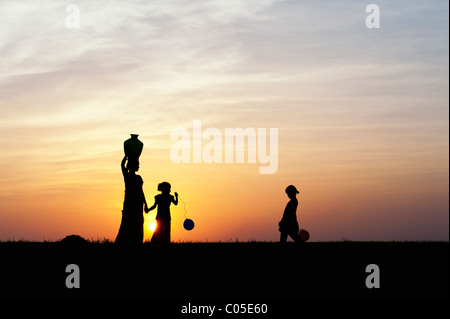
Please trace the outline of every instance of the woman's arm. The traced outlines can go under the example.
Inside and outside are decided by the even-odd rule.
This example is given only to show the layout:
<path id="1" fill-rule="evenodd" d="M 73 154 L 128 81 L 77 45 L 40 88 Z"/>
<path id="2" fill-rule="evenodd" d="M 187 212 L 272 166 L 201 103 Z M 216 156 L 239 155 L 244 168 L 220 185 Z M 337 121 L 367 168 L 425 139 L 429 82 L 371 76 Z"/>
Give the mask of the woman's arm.
<path id="1" fill-rule="evenodd" d="M 146 211 L 148 210 L 148 206 L 146 200 L 145 195 L 143 191 L 143 190 L 142 188 L 142 193 L 144 206 L 144 210 Z"/>
<path id="2" fill-rule="evenodd" d="M 127 160 L 127 156 L 124 156 L 123 160 L 122 158 L 121 166 L 122 172 L 124 176 L 126 175 L 127 171 L 125 164 Z"/>

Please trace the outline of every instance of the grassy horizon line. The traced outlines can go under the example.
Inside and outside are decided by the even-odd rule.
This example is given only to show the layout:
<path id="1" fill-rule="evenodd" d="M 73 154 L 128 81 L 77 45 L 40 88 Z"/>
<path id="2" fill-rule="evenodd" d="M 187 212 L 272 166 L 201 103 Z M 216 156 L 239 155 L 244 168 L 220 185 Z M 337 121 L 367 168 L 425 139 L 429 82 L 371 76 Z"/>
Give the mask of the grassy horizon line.
<path id="1" fill-rule="evenodd" d="M 391 240 L 393 241 L 385 240 L 358 240 L 343 238 L 337 240 L 319 241 L 309 241 L 306 243 L 449 243 L 449 240 Z M 278 241 L 260 241 L 252 239 L 246 241 L 242 241 L 237 238 L 235 239 L 230 239 L 222 241 L 181 241 L 171 242 L 172 245 L 183 244 L 243 244 L 254 243 L 275 244 L 280 242 Z M 0 244 L 9 243 L 60 243 L 62 239 L 58 240 L 45 240 L 45 239 L 41 241 L 37 240 L 19 239 L 20 240 L 12 239 L 5 240 L 0 240 Z M 89 239 L 85 239 L 87 243 L 98 244 L 114 244 L 113 240 L 106 238 L 99 238 L 95 239 L 91 238 Z M 151 240 L 146 240 L 142 243 L 145 245 L 149 245 Z M 292 241 L 288 241 L 288 243 L 293 243 Z"/>

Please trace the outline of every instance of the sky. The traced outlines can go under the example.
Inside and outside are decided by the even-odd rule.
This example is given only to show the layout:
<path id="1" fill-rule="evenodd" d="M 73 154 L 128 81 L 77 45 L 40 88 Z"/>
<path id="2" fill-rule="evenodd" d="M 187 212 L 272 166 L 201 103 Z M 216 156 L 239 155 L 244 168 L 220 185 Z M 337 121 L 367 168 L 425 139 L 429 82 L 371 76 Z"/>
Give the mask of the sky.
<path id="1" fill-rule="evenodd" d="M 0 240 L 58 240 L 70 234 L 77 234 L 89 239 L 114 239 L 120 226 L 124 187 L 120 166 L 123 155 L 123 143 L 134 132 L 144 144 L 139 173 L 144 181 L 144 193 L 151 206 L 159 182 L 168 181 L 184 203 L 172 207 L 172 241 L 279 241 L 278 223 L 289 200 L 283 190 L 292 183 L 300 190 L 297 214 L 300 227 L 309 230 L 312 241 L 356 240 L 373 241 L 410 240 L 449 240 L 449 5 L 447 1 L 378 1 L 380 28 L 366 27 L 366 3 L 362 1 L 205 0 L 181 1 L 16 1 L 0 1 Z M 261 163 L 196 163 L 174 163 L 170 154 L 176 142 L 169 137 L 175 129 L 191 132 L 192 146 L 194 121 L 201 121 L 202 129 L 216 129 L 225 140 L 226 128 L 277 129 L 277 170 L 272 174 L 260 174 Z M 145 240 L 152 238 L 148 227 L 155 217 L 154 211 L 145 216 Z M 186 216 L 195 222 L 195 228 L 188 232 L 181 227 Z M 75 26 L 77 13 L 80 25 Z"/>

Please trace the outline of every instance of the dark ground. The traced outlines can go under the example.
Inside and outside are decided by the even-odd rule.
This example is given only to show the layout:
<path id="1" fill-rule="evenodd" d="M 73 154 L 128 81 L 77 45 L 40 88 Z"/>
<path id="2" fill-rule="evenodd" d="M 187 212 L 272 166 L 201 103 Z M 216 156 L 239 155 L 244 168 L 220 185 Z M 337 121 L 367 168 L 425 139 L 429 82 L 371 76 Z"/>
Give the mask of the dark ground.
<path id="1" fill-rule="evenodd" d="M 65 245 L 61 243 L 3 242 L 0 246 L 0 298 L 138 298 L 170 300 L 222 299 L 245 300 L 256 300 L 320 298 L 449 298 L 449 242 L 347 242 L 307 243 L 299 247 L 290 242 L 283 248 L 277 243 L 196 243 L 174 244 L 166 248 L 158 248 L 145 244 L 138 250 L 119 249 L 110 243 L 89 243 L 79 246 Z M 368 289 L 364 283 L 368 275 L 365 271 L 368 264 L 377 264 L 380 269 L 380 289 Z M 80 288 L 68 289 L 64 283 L 68 275 L 65 271 L 67 264 L 77 264 L 80 269 Z"/>

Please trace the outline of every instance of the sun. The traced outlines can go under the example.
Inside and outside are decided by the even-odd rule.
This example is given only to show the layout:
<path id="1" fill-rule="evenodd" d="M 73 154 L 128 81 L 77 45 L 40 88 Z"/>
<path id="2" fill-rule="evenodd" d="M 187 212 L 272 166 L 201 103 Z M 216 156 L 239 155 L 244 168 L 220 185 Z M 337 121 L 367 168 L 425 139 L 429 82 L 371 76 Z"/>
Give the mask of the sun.
<path id="1" fill-rule="evenodd" d="M 156 228 L 157 224 L 156 221 L 153 221 L 150 225 L 149 227 L 150 231 L 154 232 Z"/>

